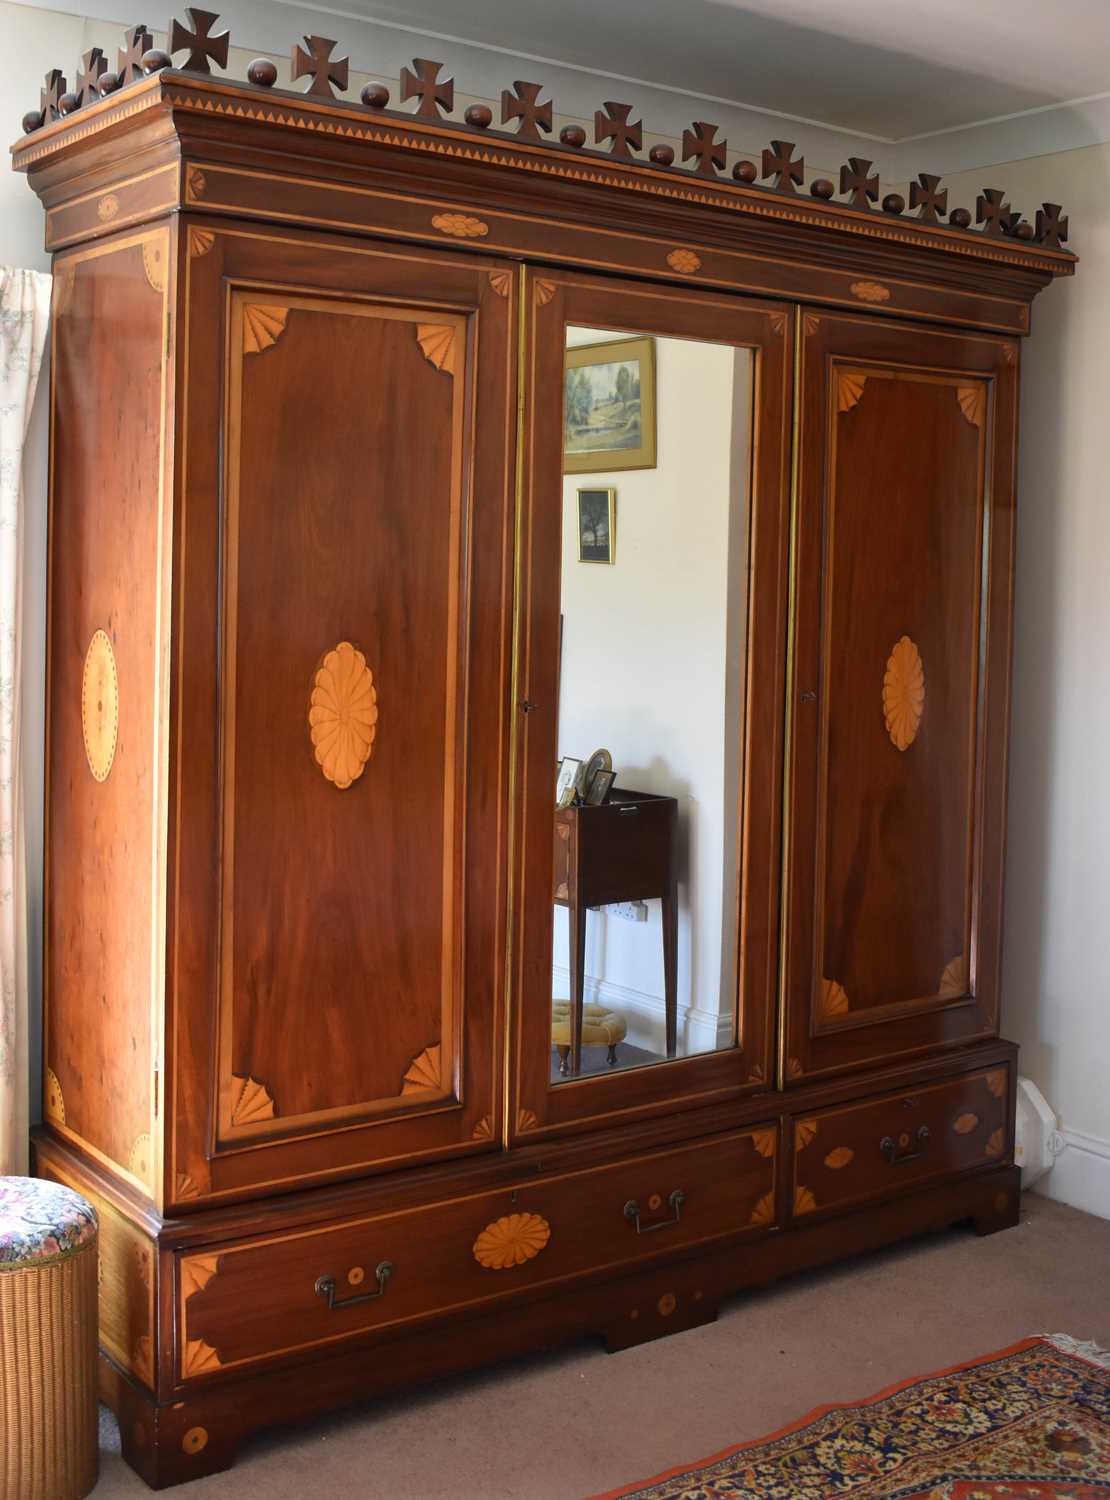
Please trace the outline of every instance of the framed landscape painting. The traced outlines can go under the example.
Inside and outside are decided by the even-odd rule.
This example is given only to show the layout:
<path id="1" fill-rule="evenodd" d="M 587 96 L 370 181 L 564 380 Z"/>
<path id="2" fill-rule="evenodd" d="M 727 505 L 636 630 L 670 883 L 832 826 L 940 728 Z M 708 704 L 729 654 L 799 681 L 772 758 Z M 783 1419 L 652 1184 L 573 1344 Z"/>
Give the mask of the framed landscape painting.
<path id="1" fill-rule="evenodd" d="M 655 341 L 649 337 L 637 337 L 567 348 L 565 360 L 564 435 L 564 473 L 606 472 L 656 466 Z"/>

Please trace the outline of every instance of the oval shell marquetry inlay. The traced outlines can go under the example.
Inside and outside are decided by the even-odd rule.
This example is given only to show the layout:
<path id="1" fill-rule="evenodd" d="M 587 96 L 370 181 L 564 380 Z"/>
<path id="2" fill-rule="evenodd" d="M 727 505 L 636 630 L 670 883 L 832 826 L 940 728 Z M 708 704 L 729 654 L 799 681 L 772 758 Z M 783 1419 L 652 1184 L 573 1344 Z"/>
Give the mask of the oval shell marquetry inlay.
<path id="1" fill-rule="evenodd" d="M 702 263 L 699 256 L 691 250 L 684 248 L 672 250 L 666 257 L 668 265 L 677 272 L 684 274 L 692 274 L 699 270 Z"/>
<path id="2" fill-rule="evenodd" d="M 346 789 L 361 776 L 372 751 L 378 717 L 377 696 L 372 674 L 362 653 L 349 642 L 342 642 L 327 654 L 316 673 L 310 699 L 308 721 L 315 757 L 325 777 L 339 789 Z"/>
<path id="3" fill-rule="evenodd" d="M 830 1151 L 824 1159 L 824 1165 L 833 1170 L 839 1170 L 849 1165 L 854 1158 L 854 1152 L 852 1148 L 844 1146 L 839 1146 Z"/>
<path id="4" fill-rule="evenodd" d="M 922 660 L 916 644 L 904 634 L 895 645 L 887 661 L 883 680 L 882 697 L 885 725 L 892 742 L 899 751 L 907 750 L 916 737 L 923 714 L 925 698 L 925 676 Z"/>
<path id="5" fill-rule="evenodd" d="M 97 782 L 105 782 L 112 768 L 117 744 L 118 718 L 118 678 L 113 648 L 108 635 L 102 630 L 97 630 L 92 637 L 86 654 L 83 672 L 81 710 L 84 745 L 90 770 Z"/>
<path id="6" fill-rule="evenodd" d="M 460 238 L 480 238 L 489 234 L 488 224 L 474 216 L 457 213 L 440 213 L 432 216 L 431 224 L 440 232 Z"/>
<path id="7" fill-rule="evenodd" d="M 873 304 L 883 303 L 889 300 L 891 295 L 889 288 L 880 283 L 872 281 L 859 281 L 851 284 L 850 290 L 853 295 L 862 301 Z"/>
<path id="8" fill-rule="evenodd" d="M 499 1219 L 488 1225 L 479 1235 L 473 1246 L 473 1254 L 480 1264 L 490 1269 L 504 1269 L 523 1264 L 537 1256 L 547 1245 L 551 1232 L 550 1225 L 542 1216 L 531 1213 L 516 1213 Z"/>

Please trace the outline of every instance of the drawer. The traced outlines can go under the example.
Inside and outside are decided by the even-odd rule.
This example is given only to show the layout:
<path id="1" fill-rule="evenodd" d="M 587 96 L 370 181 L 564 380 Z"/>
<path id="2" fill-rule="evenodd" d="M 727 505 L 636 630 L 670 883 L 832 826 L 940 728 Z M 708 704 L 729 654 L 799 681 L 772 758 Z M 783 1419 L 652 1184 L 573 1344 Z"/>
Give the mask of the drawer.
<path id="1" fill-rule="evenodd" d="M 996 1164 L 1009 1159 L 1009 1068 L 1004 1064 L 905 1093 L 890 1094 L 796 1118 L 793 1122 L 793 1213 L 795 1219 L 893 1193 L 913 1183 Z"/>
<path id="2" fill-rule="evenodd" d="M 770 1124 L 631 1159 L 413 1209 L 182 1252 L 177 1267 L 179 1376 L 187 1381 L 277 1355 L 288 1355 L 390 1326 L 528 1293 L 558 1281 L 635 1264 L 738 1231 L 755 1232 L 773 1223 L 777 1126 Z"/>

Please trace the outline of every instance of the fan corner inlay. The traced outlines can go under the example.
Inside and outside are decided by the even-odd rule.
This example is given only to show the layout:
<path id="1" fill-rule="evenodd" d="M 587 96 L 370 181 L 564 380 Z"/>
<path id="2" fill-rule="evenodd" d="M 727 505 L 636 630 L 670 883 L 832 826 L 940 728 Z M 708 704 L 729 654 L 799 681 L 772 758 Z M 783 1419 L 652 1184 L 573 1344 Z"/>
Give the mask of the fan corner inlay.
<path id="1" fill-rule="evenodd" d="M 434 1044 L 415 1057 L 404 1074 L 401 1091 L 402 1095 L 424 1091 L 438 1091 L 442 1089 L 441 1066 L 441 1044 Z"/>

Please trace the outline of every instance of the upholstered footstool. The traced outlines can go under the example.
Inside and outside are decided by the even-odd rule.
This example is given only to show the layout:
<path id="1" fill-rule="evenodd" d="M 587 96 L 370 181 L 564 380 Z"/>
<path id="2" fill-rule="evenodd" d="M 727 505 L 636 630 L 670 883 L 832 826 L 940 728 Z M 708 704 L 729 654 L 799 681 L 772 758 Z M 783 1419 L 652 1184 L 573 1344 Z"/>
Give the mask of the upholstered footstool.
<path id="1" fill-rule="evenodd" d="M 78 1500 L 92 1489 L 98 1478 L 97 1399 L 97 1219 L 94 1209 L 77 1193 L 59 1184 L 23 1177 L 0 1177 L 0 1433 L 0 1494 L 7 1500 Z"/>
<path id="2" fill-rule="evenodd" d="M 582 1019 L 582 1045 L 605 1045 L 608 1050 L 608 1063 L 612 1066 L 617 1062 L 616 1045 L 626 1037 L 627 1027 L 624 1016 L 606 1006 L 595 1003 L 583 1004 Z M 558 1049 L 560 1073 L 566 1074 L 569 1070 L 571 1044 L 570 1000 L 554 1000 L 552 1010 L 552 1043 Z"/>

